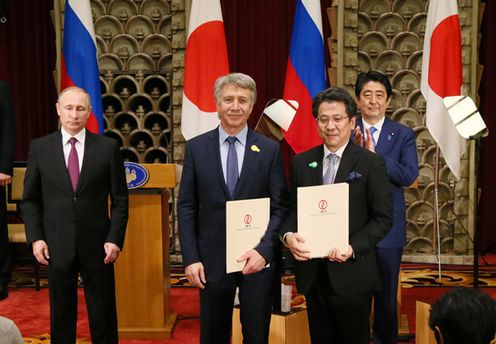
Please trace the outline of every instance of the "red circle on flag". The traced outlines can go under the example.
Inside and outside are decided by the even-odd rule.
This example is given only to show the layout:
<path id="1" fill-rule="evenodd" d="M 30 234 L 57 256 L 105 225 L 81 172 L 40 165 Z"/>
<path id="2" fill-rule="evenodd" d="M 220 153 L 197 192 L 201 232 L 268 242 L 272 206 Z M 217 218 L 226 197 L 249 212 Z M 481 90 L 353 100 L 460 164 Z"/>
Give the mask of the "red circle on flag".
<path id="1" fill-rule="evenodd" d="M 216 105 L 213 94 L 213 90 L 215 82 L 218 77 L 229 73 L 229 68 L 227 50 L 223 22 L 219 21 L 211 21 L 197 27 L 191 34 L 187 42 L 185 61 L 184 88 L 184 92 L 188 99 L 196 105 L 201 111 L 208 112 L 216 112 Z"/>
<path id="2" fill-rule="evenodd" d="M 430 52 L 428 82 L 430 87 L 439 97 L 443 98 L 449 96 L 461 95 L 462 79 L 461 42 L 461 37 L 459 19 L 458 15 L 452 15 L 441 21 L 435 28 L 432 33 L 430 45 Z"/>

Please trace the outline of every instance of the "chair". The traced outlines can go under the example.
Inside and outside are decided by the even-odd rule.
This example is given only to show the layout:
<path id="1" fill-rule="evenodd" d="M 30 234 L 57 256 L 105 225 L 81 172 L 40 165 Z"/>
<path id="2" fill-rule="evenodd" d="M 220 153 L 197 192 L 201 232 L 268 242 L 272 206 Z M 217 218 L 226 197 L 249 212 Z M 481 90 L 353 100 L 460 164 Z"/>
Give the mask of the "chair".
<path id="1" fill-rule="evenodd" d="M 417 300 L 416 303 L 416 320 L 415 343 L 420 344 L 436 344 L 436 339 L 435 341 L 434 332 L 430 328 L 428 323 L 429 319 L 431 305 Z"/>
<path id="2" fill-rule="evenodd" d="M 16 161 L 13 171 L 12 182 L 7 188 L 6 196 L 7 198 L 7 211 L 9 215 L 8 234 L 11 250 L 13 262 L 15 264 L 28 264 L 33 266 L 35 279 L 35 289 L 40 291 L 40 268 L 39 264 L 34 257 L 30 246 L 27 242 L 22 216 L 19 204 L 22 199 L 24 178 L 26 170 L 25 163 L 17 163 Z"/>

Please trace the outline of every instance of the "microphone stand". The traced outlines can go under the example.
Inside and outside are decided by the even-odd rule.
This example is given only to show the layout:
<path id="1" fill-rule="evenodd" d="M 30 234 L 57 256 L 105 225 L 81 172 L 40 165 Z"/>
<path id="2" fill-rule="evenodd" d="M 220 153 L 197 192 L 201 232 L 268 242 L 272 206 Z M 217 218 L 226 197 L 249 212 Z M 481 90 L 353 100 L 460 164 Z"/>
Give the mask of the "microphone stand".
<path id="1" fill-rule="evenodd" d="M 474 218 L 473 253 L 473 288 L 478 288 L 479 284 L 479 252 L 480 232 L 478 228 L 479 225 L 478 210 L 477 211 L 479 195 L 478 189 L 479 167 L 480 152 L 481 142 L 481 136 L 471 136 L 470 140 L 474 141 L 475 145 L 474 160 L 474 195 L 473 206 Z"/>

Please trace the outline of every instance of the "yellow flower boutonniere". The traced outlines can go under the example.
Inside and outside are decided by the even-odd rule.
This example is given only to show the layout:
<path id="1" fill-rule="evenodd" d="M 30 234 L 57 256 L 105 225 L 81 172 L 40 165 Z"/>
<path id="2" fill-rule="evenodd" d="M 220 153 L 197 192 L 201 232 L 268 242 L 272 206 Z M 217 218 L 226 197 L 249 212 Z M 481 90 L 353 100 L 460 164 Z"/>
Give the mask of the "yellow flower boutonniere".
<path id="1" fill-rule="evenodd" d="M 260 151 L 259 147 L 257 145 L 253 145 L 250 147 L 252 151 L 259 153 Z"/>

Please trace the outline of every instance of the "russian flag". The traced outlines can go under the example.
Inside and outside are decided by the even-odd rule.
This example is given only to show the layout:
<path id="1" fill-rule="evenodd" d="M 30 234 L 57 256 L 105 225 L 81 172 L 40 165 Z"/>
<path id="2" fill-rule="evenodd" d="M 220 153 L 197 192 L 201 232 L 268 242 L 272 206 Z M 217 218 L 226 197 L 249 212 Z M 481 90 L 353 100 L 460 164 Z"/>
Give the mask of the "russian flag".
<path id="1" fill-rule="evenodd" d="M 181 128 L 183 136 L 188 140 L 218 126 L 220 122 L 218 117 L 217 108 L 213 93 L 215 82 L 218 77 L 229 73 L 228 56 L 220 0 L 192 0 L 191 11 L 185 56 L 184 83 Z"/>
<path id="2" fill-rule="evenodd" d="M 86 125 L 86 127 L 90 132 L 103 134 L 104 128 L 104 122 L 99 73 L 96 42 L 92 18 L 91 6 L 89 0 L 66 0 L 65 6 L 64 31 L 61 65 L 61 90 L 71 86 L 77 86 L 86 90 L 90 96 L 91 101 L 92 111 Z"/>
<path id="3" fill-rule="evenodd" d="M 283 98 L 289 100 L 296 100 L 299 104 L 295 117 L 288 130 L 283 134 L 286 140 L 296 154 L 307 150 L 318 145 L 322 144 L 322 140 L 318 134 L 316 121 L 312 114 L 311 106 L 313 97 L 327 86 L 326 77 L 323 34 L 320 1 L 312 0 L 297 0 L 287 68 Z"/>

